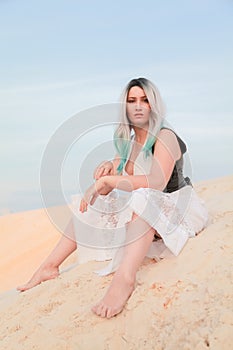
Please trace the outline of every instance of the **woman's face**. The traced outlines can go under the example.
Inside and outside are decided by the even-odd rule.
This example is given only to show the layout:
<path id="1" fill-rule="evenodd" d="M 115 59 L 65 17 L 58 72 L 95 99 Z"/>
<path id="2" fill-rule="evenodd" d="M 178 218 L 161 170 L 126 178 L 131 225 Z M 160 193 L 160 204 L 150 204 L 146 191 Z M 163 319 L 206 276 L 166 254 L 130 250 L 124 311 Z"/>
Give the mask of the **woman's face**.
<path id="1" fill-rule="evenodd" d="M 138 127 L 148 127 L 149 124 L 150 114 L 151 109 L 147 98 L 145 94 L 143 89 L 138 86 L 134 86 L 128 91 L 126 110 L 128 118 L 131 124 Z"/>

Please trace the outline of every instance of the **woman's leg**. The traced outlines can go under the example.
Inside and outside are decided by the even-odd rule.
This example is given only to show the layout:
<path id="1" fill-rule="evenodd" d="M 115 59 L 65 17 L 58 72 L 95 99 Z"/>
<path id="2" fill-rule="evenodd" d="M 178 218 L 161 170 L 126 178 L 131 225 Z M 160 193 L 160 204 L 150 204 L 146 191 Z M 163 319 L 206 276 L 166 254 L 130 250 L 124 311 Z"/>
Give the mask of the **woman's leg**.
<path id="1" fill-rule="evenodd" d="M 147 223 L 138 216 L 134 215 L 133 219 L 128 226 L 127 233 L 128 240 L 136 234 L 144 233 L 141 237 L 126 246 L 124 251 L 124 255 L 121 263 L 114 275 L 110 287 L 102 300 L 92 308 L 93 312 L 100 316 L 109 318 L 114 316 L 122 311 L 128 299 L 133 292 L 136 278 L 136 273 L 148 251 L 154 237 L 156 231 L 150 227 Z"/>
<path id="2" fill-rule="evenodd" d="M 68 238 L 67 236 L 74 237 L 73 223 L 71 219 L 67 227 L 65 233 L 61 238 L 55 247 L 46 259 L 37 270 L 29 281 L 29 282 L 16 288 L 20 291 L 24 291 L 29 289 L 39 284 L 44 281 L 55 278 L 59 275 L 59 266 L 70 254 L 76 250 L 77 246 L 75 239 Z"/>

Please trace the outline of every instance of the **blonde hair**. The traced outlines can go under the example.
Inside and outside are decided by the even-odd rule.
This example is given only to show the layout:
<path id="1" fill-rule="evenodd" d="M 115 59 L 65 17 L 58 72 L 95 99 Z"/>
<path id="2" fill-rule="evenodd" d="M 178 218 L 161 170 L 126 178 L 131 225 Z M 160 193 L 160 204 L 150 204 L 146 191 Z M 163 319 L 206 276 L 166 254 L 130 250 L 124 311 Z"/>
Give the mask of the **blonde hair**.
<path id="1" fill-rule="evenodd" d="M 149 126 L 146 143 L 143 149 L 146 157 L 149 155 L 156 140 L 156 137 L 162 125 L 162 123 L 165 117 L 165 107 L 158 89 L 151 81 L 145 78 L 137 78 L 131 80 L 127 85 L 123 91 L 121 98 L 121 102 L 120 121 L 118 126 L 114 134 L 114 143 L 117 151 L 121 159 L 120 163 L 117 169 L 119 174 L 123 169 L 124 165 L 128 158 L 128 154 L 130 149 L 131 136 L 132 126 L 130 125 L 126 110 L 126 106 L 128 94 L 130 89 L 135 86 L 142 88 L 148 100 L 151 109 L 149 122 Z"/>

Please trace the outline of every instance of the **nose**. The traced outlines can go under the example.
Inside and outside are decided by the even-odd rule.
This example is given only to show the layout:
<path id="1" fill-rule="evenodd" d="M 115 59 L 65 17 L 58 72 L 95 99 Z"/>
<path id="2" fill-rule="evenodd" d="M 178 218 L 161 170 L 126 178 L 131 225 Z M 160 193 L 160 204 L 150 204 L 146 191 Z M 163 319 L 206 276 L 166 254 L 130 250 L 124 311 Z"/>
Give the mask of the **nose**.
<path id="1" fill-rule="evenodd" d="M 136 110 L 141 110 L 141 102 L 139 98 L 137 101 L 136 99 L 136 105 L 135 108 L 136 106 Z"/>

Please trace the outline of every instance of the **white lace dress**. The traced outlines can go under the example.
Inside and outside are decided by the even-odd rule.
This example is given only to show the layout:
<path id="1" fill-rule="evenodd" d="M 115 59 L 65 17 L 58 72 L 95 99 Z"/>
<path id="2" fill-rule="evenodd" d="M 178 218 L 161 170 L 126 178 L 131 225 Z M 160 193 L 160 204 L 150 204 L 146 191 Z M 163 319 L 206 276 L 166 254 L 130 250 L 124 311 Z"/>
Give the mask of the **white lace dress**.
<path id="1" fill-rule="evenodd" d="M 125 241 L 128 243 L 140 237 L 143 233 L 135 232 L 134 236 L 127 237 L 127 223 L 131 221 L 134 212 L 138 215 L 157 231 L 161 238 L 153 241 L 147 254 L 147 256 L 157 260 L 172 255 L 178 255 L 190 237 L 193 237 L 208 225 L 208 212 L 202 199 L 198 197 L 192 186 L 188 185 L 172 193 L 166 193 L 149 188 L 140 188 L 131 192 L 126 192 L 114 190 L 107 196 L 99 196 L 93 206 L 89 206 L 87 212 L 83 213 L 79 213 L 79 203 L 81 199 L 81 195 L 76 195 L 72 197 L 72 201 L 73 219 L 76 239 L 79 246 L 78 254 L 79 262 L 82 263 L 92 260 L 110 260 L 110 263 L 102 271 L 97 271 L 101 276 L 115 271 L 119 264 L 124 250 Z M 134 175 L 144 175 L 149 173 L 153 155 L 146 158 L 142 152 L 140 152 L 134 164 Z M 124 171 L 123 176 L 128 176 Z"/>

